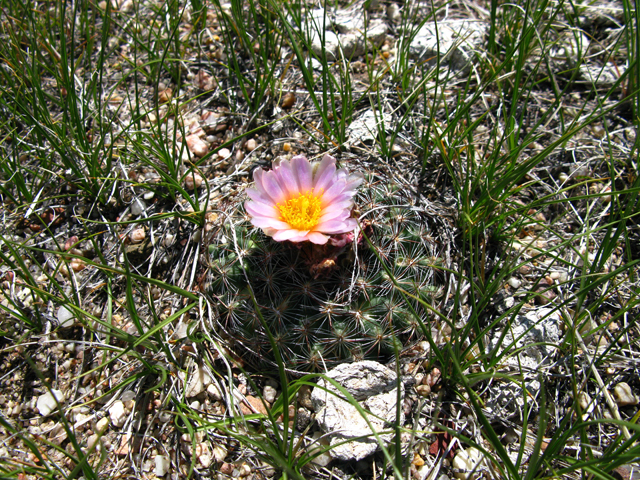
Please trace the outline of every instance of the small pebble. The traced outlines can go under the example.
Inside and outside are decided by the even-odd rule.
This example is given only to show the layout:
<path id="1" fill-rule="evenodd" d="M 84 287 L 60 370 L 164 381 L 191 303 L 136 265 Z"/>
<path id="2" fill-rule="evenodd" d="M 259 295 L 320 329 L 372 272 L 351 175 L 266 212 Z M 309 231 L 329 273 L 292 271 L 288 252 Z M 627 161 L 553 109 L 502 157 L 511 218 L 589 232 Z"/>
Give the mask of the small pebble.
<path id="1" fill-rule="evenodd" d="M 275 400 L 277 393 L 276 389 L 271 386 L 267 385 L 268 386 L 265 386 L 263 390 L 263 394 L 264 400 L 270 404 L 272 404 Z"/>
<path id="2" fill-rule="evenodd" d="M 53 389 L 39 396 L 37 402 L 36 406 L 38 410 L 42 416 L 47 416 L 52 412 L 57 409 L 58 402 L 63 403 L 66 397 L 62 391 L 54 389 Z"/>
<path id="3" fill-rule="evenodd" d="M 196 134 L 191 134 L 186 137 L 186 141 L 188 149 L 197 157 L 202 157 L 206 155 L 210 146 Z"/>
<path id="4" fill-rule="evenodd" d="M 521 286 L 522 283 L 523 282 L 515 277 L 511 277 L 510 279 L 509 277 L 508 283 L 512 288 L 517 289 Z"/>
<path id="5" fill-rule="evenodd" d="M 165 103 L 171 100 L 173 95 L 173 91 L 170 87 L 165 89 L 161 90 L 158 95 L 158 101 L 161 103 Z"/>
<path id="6" fill-rule="evenodd" d="M 59 324 L 60 328 L 67 328 L 73 326 L 75 323 L 75 318 L 73 312 L 62 305 L 58 310 L 57 317 Z"/>
<path id="7" fill-rule="evenodd" d="M 633 392 L 630 386 L 625 382 L 619 382 L 614 388 L 614 396 L 617 404 L 622 407 L 627 406 L 633 405 L 637 405 L 639 401 L 637 397 Z"/>
<path id="8" fill-rule="evenodd" d="M 109 415 L 111 419 L 112 424 L 117 428 L 119 428 L 123 426 L 125 422 L 127 417 L 127 413 L 123 402 L 118 399 L 109 409 Z"/>
<path id="9" fill-rule="evenodd" d="M 138 216 L 142 214 L 145 210 L 146 209 L 146 205 L 144 201 L 138 198 L 134 198 L 134 199 L 131 204 L 131 212 L 134 216 Z"/>
<path id="10" fill-rule="evenodd" d="M 109 424 L 109 419 L 108 417 L 104 417 L 97 422 L 96 421 L 95 429 L 96 433 L 103 433 L 107 428 Z"/>
<path id="11" fill-rule="evenodd" d="M 250 139 L 246 142 L 245 147 L 245 149 L 249 152 L 253 151 L 257 147 L 257 143 L 255 139 Z"/>
<path id="12" fill-rule="evenodd" d="M 145 238 L 146 237 L 146 233 L 144 229 L 143 228 L 139 228 L 134 230 L 129 235 L 131 243 L 138 243 L 142 242 Z"/>
<path id="13" fill-rule="evenodd" d="M 67 251 L 71 250 L 74 246 L 78 243 L 79 239 L 77 236 L 73 236 L 66 240 L 64 247 L 64 250 Z"/>
<path id="14" fill-rule="evenodd" d="M 423 385 L 425 384 L 416 386 L 416 390 L 419 395 L 425 397 L 431 394 L 431 387 L 428 385 Z"/>
<path id="15" fill-rule="evenodd" d="M 288 92 L 283 96 L 282 105 L 281 103 L 282 108 L 287 109 L 292 107 L 296 102 L 296 97 L 294 93 Z"/>
<path id="16" fill-rule="evenodd" d="M 203 178 L 197 173 L 190 174 L 192 173 L 185 175 L 185 188 L 188 190 L 192 190 L 200 188 L 203 182 Z"/>
<path id="17" fill-rule="evenodd" d="M 226 159 L 230 157 L 231 155 L 231 154 L 230 150 L 226 148 L 223 148 L 218 151 L 218 157 L 221 159 Z"/>
<path id="18" fill-rule="evenodd" d="M 481 452 L 475 448 L 471 447 L 465 450 L 460 450 L 454 458 L 451 466 L 455 469 L 454 476 L 459 479 L 467 479 L 476 478 L 471 472 L 477 471 L 483 458 Z"/>

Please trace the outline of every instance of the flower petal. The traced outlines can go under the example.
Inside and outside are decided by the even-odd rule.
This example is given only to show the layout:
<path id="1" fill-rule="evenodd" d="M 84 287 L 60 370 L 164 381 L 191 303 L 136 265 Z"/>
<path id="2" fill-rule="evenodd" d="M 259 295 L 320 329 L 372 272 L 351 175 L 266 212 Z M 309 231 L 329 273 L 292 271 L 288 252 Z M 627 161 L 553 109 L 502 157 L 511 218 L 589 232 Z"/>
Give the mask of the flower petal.
<path id="1" fill-rule="evenodd" d="M 312 167 L 308 160 L 303 156 L 296 156 L 291 159 L 291 166 L 297 181 L 299 192 L 304 193 L 310 191 L 313 186 L 312 179 Z"/>
<path id="2" fill-rule="evenodd" d="M 284 229 L 280 230 L 273 235 L 274 240 L 279 241 L 289 240 L 296 241 L 297 238 L 305 236 L 307 232 L 302 232 L 304 235 L 300 235 L 301 232 L 298 230 L 292 229 Z"/>
<path id="3" fill-rule="evenodd" d="M 329 237 L 318 232 L 313 231 L 315 232 L 310 232 L 307 236 L 308 240 L 312 242 L 312 243 L 319 244 L 319 245 L 326 244 L 329 238 Z"/>
<path id="4" fill-rule="evenodd" d="M 339 199 L 337 198 L 335 199 L 321 211 L 321 216 L 338 210 L 342 210 L 346 212 L 350 211 L 353 204 L 353 199 L 350 197 L 339 200 L 341 201 L 335 201 Z M 339 196 L 340 199 L 343 196 Z"/>
<path id="5" fill-rule="evenodd" d="M 326 190 L 322 197 L 322 201 L 323 207 L 327 207 L 337 196 L 343 193 L 346 183 L 344 179 L 340 179 L 334 183 L 328 190 Z"/>
<path id="6" fill-rule="evenodd" d="M 314 229 L 314 231 L 333 234 L 334 233 L 344 233 L 349 231 L 349 223 L 347 220 L 334 219 L 319 223 Z"/>
<path id="7" fill-rule="evenodd" d="M 261 202 L 253 201 L 247 201 L 244 205 L 246 210 L 250 215 L 259 217 L 278 218 L 278 212 L 274 206 L 266 204 Z"/>
<path id="8" fill-rule="evenodd" d="M 350 216 L 350 210 L 340 209 L 339 210 L 331 211 L 323 214 L 319 219 L 318 224 L 321 224 L 330 220 L 337 219 L 344 220 Z"/>
<path id="9" fill-rule="evenodd" d="M 289 197 L 297 195 L 299 192 L 297 183 L 296 178 L 292 170 L 291 165 L 288 161 L 285 160 L 280 162 L 279 167 L 275 172 L 277 173 L 277 177 L 281 186 L 287 193 Z"/>
<path id="10" fill-rule="evenodd" d="M 250 221 L 253 225 L 259 228 L 274 228 L 278 230 L 290 229 L 290 226 L 286 223 L 276 219 L 269 217 L 253 216 Z"/>
<path id="11" fill-rule="evenodd" d="M 274 204 L 278 202 L 275 199 L 266 191 L 264 183 L 265 179 L 265 175 L 267 172 L 262 169 L 256 169 L 253 174 L 255 186 L 255 190 L 265 199 L 270 199 Z M 252 194 L 248 191 L 252 189 L 247 189 L 250 196 Z"/>
<path id="12" fill-rule="evenodd" d="M 320 163 L 318 168 L 314 175 L 313 184 L 314 192 L 317 194 L 327 188 L 333 178 L 336 168 L 336 159 L 330 155 L 325 155 Z"/>
<path id="13" fill-rule="evenodd" d="M 286 198 L 286 194 L 282 189 L 277 179 L 275 171 L 270 171 L 264 173 L 262 180 L 263 187 L 268 195 L 273 199 L 275 204 L 282 202 Z"/>

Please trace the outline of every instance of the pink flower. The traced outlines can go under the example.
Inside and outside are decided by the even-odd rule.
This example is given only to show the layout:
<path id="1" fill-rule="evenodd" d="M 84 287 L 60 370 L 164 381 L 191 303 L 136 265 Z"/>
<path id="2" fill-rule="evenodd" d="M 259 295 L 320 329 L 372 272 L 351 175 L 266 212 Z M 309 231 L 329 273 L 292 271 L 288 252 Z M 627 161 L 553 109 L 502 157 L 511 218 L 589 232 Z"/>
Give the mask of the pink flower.
<path id="1" fill-rule="evenodd" d="M 345 168 L 336 170 L 336 159 L 326 154 L 320 162 L 311 163 L 303 156 L 296 156 L 289 161 L 285 160 L 275 163 L 271 171 L 256 169 L 254 173 L 255 187 L 247 189 L 247 193 L 251 200 L 245 202 L 246 211 L 251 215 L 251 223 L 255 226 L 263 229 L 264 233 L 277 241 L 288 240 L 294 242 L 310 241 L 316 244 L 325 244 L 330 238 L 326 235 L 347 233 L 356 230 L 357 222 L 351 216 L 354 194 L 364 178 L 361 174 L 349 174 Z"/>

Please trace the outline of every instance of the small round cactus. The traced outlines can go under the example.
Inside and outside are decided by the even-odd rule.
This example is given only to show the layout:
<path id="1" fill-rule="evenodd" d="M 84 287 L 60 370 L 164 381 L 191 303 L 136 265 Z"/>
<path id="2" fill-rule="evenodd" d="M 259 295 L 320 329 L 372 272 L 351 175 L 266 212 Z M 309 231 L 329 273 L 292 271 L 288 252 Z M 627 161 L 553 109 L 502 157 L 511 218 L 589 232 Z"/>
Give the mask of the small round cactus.
<path id="1" fill-rule="evenodd" d="M 366 359 L 387 360 L 394 354 L 394 338 L 403 344 L 419 339 L 423 322 L 432 317 L 418 299 L 431 304 L 443 294 L 442 276 L 438 269 L 440 244 L 432 239 L 437 220 L 424 212 L 404 190 L 387 184 L 373 173 L 365 176 L 356 196 L 352 216 L 358 221 L 355 231 L 332 234 L 324 244 L 307 241 L 276 241 L 251 223 L 252 217 L 243 206 L 226 217 L 226 221 L 209 237 L 208 278 L 206 293 L 218 315 L 220 328 L 246 356 L 259 363 L 274 361 L 273 349 L 259 316 L 258 310 L 269 329 L 287 367 L 296 371 L 323 370 L 341 362 Z"/>

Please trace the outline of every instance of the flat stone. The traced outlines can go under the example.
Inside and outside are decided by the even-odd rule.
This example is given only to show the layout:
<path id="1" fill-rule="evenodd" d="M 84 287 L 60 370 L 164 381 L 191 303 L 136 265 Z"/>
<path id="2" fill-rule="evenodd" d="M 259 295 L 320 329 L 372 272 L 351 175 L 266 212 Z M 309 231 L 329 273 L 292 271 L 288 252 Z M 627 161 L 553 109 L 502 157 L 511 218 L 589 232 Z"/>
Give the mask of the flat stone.
<path id="1" fill-rule="evenodd" d="M 380 448 L 371 428 L 355 406 L 339 397 L 342 395 L 330 382 L 320 379 L 316 388 L 312 391 L 311 398 L 316 414 L 316 419 L 321 429 L 329 434 L 330 444 L 334 447 L 331 451 L 332 456 L 343 461 L 360 460 L 374 453 Z M 396 421 L 397 379 L 395 372 L 379 363 L 371 361 L 363 361 L 350 364 L 341 364 L 325 375 L 337 382 L 358 401 L 363 409 L 370 411 L 373 415 L 366 416 L 375 431 L 380 432 Z M 388 442 L 392 439 L 392 434 L 381 435 L 381 441 Z M 367 438 L 355 440 L 339 445 L 343 441 L 370 434 Z M 404 394 L 404 385 L 400 383 L 402 398 Z M 400 423 L 404 423 L 404 414 L 401 413 Z"/>
<path id="2" fill-rule="evenodd" d="M 452 20 L 448 21 L 427 22 L 419 29 L 409 47 L 409 54 L 418 59 L 431 59 L 437 57 L 442 61 L 446 61 L 454 69 L 466 75 L 470 70 L 474 56 L 484 48 L 485 40 L 489 27 L 488 23 L 479 21 L 461 20 Z"/>

